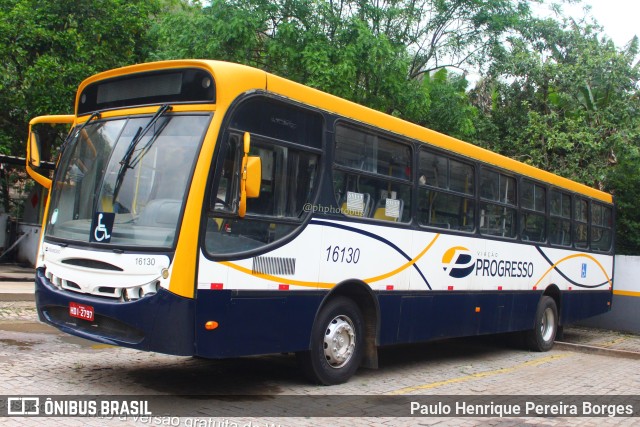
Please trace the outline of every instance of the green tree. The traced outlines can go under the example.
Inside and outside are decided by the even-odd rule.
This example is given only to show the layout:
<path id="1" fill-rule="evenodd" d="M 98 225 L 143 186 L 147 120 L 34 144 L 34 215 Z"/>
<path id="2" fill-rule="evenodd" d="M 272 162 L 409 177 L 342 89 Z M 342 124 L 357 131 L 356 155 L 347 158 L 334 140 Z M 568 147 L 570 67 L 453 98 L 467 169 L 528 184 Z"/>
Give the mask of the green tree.
<path id="1" fill-rule="evenodd" d="M 448 124 L 439 128 L 460 136 L 470 135 L 473 111 L 465 101 L 464 88 L 460 90 L 462 78 L 449 73 L 431 77 L 439 69 L 463 69 L 481 64 L 494 49 L 500 36 L 529 15 L 528 2 L 521 0 L 340 0 L 213 0 L 210 5 L 188 4 L 178 13 L 164 16 L 152 30 L 159 48 L 152 57 L 156 59 L 194 57 L 229 60 L 254 66 L 420 124 L 434 123 L 437 117 Z M 431 89 L 439 91 L 443 98 L 430 96 Z M 435 110 L 428 118 L 430 107 Z"/>
<path id="2" fill-rule="evenodd" d="M 617 49 L 611 41 L 600 34 L 601 29 L 594 22 L 567 20 L 558 21 L 548 19 L 534 21 L 517 36 L 511 37 L 492 68 L 492 74 L 478 85 L 472 96 L 475 104 L 481 112 L 476 127 L 482 131 L 477 134 L 477 143 L 507 155 L 594 187 L 612 192 L 621 200 L 628 200 L 619 206 L 618 217 L 625 226 L 619 228 L 618 240 L 622 241 L 626 238 L 623 234 L 637 227 L 638 202 L 619 194 L 629 189 L 619 178 L 621 169 L 626 174 L 639 172 L 630 167 L 627 157 L 637 152 L 640 128 L 638 86 L 640 75 L 637 65 L 638 41 L 634 39 L 623 49 Z M 629 175 L 628 179 L 635 183 L 639 175 Z"/>
<path id="3" fill-rule="evenodd" d="M 424 83 L 430 96 L 433 100 L 423 119 L 423 124 L 430 128 L 455 137 L 466 139 L 473 137 L 476 133 L 475 123 L 477 114 L 477 110 L 471 103 L 466 90 L 468 83 L 464 75 L 454 74 L 444 68 L 424 77 Z"/>
<path id="4" fill-rule="evenodd" d="M 640 254 L 640 207 L 638 206 L 640 198 L 640 152 L 638 148 L 640 140 L 635 145 L 626 147 L 628 151 L 620 154 L 618 163 L 608 172 L 607 189 L 615 193 L 616 211 L 616 252 L 622 254 L 631 254 L 636 255 Z"/>
<path id="5" fill-rule="evenodd" d="M 82 80 L 99 71 L 142 61 L 148 55 L 149 45 L 146 36 L 150 16 L 159 10 L 158 1 L 134 0 L 81 0 L 67 1 L 43 0 L 0 0 L 0 62 L 4 71 L 0 77 L 0 152 L 17 154 L 23 153 L 28 120 L 36 115 L 72 113 L 76 88 Z"/>

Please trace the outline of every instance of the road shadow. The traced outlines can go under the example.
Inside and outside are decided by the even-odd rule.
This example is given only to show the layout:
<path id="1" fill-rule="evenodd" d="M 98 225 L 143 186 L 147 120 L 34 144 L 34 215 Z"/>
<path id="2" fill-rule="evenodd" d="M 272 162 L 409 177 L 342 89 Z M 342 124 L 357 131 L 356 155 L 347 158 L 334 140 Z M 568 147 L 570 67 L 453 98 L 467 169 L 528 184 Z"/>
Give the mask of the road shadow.
<path id="1" fill-rule="evenodd" d="M 276 355 L 257 356 L 219 360 L 212 360 L 197 358 L 181 358 L 178 363 L 140 368 L 120 370 L 120 374 L 155 393 L 178 395 L 207 396 L 215 395 L 228 396 L 276 395 L 285 392 L 287 387 L 305 385 L 313 386 L 303 375 L 294 354 L 280 354 Z M 454 339 L 418 344 L 384 347 L 379 350 L 379 370 L 375 371 L 361 369 L 356 376 L 363 375 L 376 375 L 385 371 L 404 366 L 437 364 L 446 361 L 493 356 L 514 350 L 503 337 L 472 337 L 474 338 Z M 327 393 L 332 388 L 326 388 Z"/>

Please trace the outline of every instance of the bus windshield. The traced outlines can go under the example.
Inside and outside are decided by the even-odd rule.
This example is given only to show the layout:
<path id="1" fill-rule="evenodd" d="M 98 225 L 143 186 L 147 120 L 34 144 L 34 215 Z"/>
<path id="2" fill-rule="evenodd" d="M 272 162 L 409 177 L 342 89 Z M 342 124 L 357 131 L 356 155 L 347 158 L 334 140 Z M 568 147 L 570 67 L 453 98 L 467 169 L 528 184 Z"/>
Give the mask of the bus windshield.
<path id="1" fill-rule="evenodd" d="M 113 246 L 129 246 L 159 248 L 172 248 L 196 156 L 210 120 L 210 115 L 177 115 L 163 114 L 164 110 L 153 117 L 118 118 L 110 120 L 96 120 L 79 127 L 71 133 L 59 163 L 52 188 L 46 237 L 85 243 L 101 243 Z"/>

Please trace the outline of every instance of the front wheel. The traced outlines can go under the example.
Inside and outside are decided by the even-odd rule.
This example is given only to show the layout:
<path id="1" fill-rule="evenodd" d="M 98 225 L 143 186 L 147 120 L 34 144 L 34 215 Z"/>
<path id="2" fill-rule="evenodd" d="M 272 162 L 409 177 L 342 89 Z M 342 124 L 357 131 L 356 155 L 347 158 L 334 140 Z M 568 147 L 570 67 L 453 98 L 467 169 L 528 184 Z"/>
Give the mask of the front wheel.
<path id="1" fill-rule="evenodd" d="M 527 345 L 531 350 L 541 352 L 550 350 L 553 346 L 558 329 L 558 311 L 554 299 L 548 296 L 542 296 L 537 308 L 535 324 L 533 329 L 526 332 L 526 341 Z"/>
<path id="2" fill-rule="evenodd" d="M 363 353 L 363 324 L 361 312 L 357 305 L 350 299 L 343 297 L 336 297 L 328 302 L 320 311 L 316 319 L 312 330 L 310 350 L 296 354 L 304 371 L 311 380 L 320 384 L 329 385 L 344 383 L 355 373 L 361 362 Z"/>

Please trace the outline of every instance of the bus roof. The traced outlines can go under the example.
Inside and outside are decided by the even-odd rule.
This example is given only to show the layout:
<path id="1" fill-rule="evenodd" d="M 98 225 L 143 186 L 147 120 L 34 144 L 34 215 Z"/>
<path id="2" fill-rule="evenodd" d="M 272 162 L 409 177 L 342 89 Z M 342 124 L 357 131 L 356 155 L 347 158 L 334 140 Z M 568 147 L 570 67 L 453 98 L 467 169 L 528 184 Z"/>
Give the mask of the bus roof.
<path id="1" fill-rule="evenodd" d="M 211 60 L 174 60 L 134 65 L 108 71 L 92 76 L 81 83 L 78 94 L 89 84 L 103 79 L 121 76 L 127 74 L 170 68 L 191 67 L 200 67 L 208 69 L 214 77 L 218 89 L 219 101 L 223 99 L 230 102 L 242 91 L 253 89 L 262 89 L 317 108 L 415 140 L 509 171 L 541 181 L 608 203 L 613 203 L 613 198 L 610 194 L 493 152 L 483 148 L 369 108 L 324 92 L 254 68 L 238 64 Z M 244 82 L 231 83 L 240 79 Z"/>

